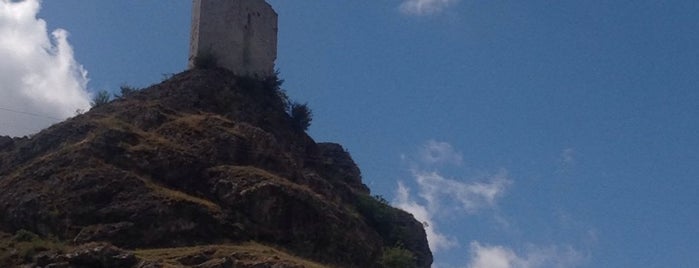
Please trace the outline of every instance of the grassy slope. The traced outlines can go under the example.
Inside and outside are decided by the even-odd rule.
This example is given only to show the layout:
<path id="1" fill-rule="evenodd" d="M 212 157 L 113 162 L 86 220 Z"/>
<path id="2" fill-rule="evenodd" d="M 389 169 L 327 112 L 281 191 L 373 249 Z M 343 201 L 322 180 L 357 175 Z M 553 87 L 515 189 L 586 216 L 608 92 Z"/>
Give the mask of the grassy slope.
<path id="1" fill-rule="evenodd" d="M 309 268 L 329 268 L 331 267 L 297 257 L 279 249 L 253 242 L 248 242 L 240 244 L 212 245 L 190 247 L 158 249 L 151 249 L 130 251 L 143 261 L 162 263 L 166 267 L 183 267 L 194 266 L 182 264 L 186 260 L 204 256 L 204 262 L 213 261 L 232 256 L 239 261 L 245 264 L 274 263 L 280 263 L 294 265 L 299 265 Z M 14 235 L 0 232 L 0 267 L 12 267 L 31 262 L 37 254 L 46 253 L 50 255 L 70 252 L 73 247 L 57 240 L 41 238 L 29 232 L 20 231 Z"/>

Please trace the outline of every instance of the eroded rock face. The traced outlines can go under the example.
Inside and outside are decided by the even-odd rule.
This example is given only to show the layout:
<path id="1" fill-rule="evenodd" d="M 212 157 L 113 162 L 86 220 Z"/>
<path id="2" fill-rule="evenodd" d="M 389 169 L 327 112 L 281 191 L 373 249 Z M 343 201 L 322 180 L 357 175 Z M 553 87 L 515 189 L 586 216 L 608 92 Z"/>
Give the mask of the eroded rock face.
<path id="1" fill-rule="evenodd" d="M 107 242 L 126 249 L 175 247 L 254 240 L 283 247 L 298 255 L 344 267 L 374 266 L 384 248 L 400 243 L 416 254 L 418 267 L 429 267 L 432 260 L 422 225 L 407 213 L 380 204 L 369 196 L 369 189 L 362 183 L 359 169 L 346 151 L 338 144 L 317 144 L 304 133 L 294 128 L 277 95 L 262 82 L 243 81 L 223 69 L 187 71 L 165 82 L 56 125 L 28 139 L 13 140 L 10 148 L 0 151 L 0 219 L 0 229 L 10 233 L 20 229 L 26 229 L 44 236 L 55 236 L 72 243 Z M 209 267 L 227 267 L 225 262 Z"/>

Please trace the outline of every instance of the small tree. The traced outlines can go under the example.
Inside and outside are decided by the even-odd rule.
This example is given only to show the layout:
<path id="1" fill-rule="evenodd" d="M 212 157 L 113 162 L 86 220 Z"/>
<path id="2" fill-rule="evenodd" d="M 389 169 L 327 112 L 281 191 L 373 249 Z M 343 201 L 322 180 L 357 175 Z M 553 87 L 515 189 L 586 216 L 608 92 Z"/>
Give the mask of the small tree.
<path id="1" fill-rule="evenodd" d="M 306 131 L 310 127 L 312 119 L 312 112 L 306 103 L 302 104 L 297 102 L 291 103 L 290 112 L 291 118 L 293 123 L 295 127 L 301 130 Z"/>
<path id="2" fill-rule="evenodd" d="M 101 90 L 94 96 L 92 101 L 91 104 L 92 107 L 98 107 L 108 103 L 110 100 L 110 93 L 105 90 Z"/>

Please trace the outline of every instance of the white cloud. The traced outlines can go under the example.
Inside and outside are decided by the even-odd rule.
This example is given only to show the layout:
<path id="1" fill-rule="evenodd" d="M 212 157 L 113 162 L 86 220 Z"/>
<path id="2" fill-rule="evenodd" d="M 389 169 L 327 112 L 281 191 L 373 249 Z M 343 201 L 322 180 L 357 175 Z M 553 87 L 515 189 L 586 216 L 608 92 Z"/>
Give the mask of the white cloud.
<path id="1" fill-rule="evenodd" d="M 400 6 L 400 10 L 405 14 L 422 16 L 423 15 L 429 15 L 439 13 L 459 1 L 457 0 L 404 0 Z"/>
<path id="2" fill-rule="evenodd" d="M 558 158 L 557 168 L 555 172 L 559 175 L 566 175 L 576 166 L 577 162 L 577 151 L 572 148 L 564 148 L 561 152 Z"/>
<path id="3" fill-rule="evenodd" d="M 36 18 L 41 6 L 40 0 L 0 0 L 0 60 L 0 112 L 0 135 L 9 135 L 16 136 L 30 134 L 58 121 L 74 115 L 76 110 L 89 108 L 90 96 L 86 89 L 88 81 L 85 69 L 75 61 L 72 46 L 67 42 L 68 32 L 62 29 L 55 30 L 49 35 L 45 20 Z"/>
<path id="4" fill-rule="evenodd" d="M 419 221 L 424 224 L 428 242 L 433 253 L 440 253 L 447 250 L 462 252 L 465 258 L 459 267 L 478 268 L 560 268 L 577 267 L 583 264 L 588 258 L 577 249 L 571 246 L 554 244 L 547 246 L 530 245 L 514 249 L 503 245 L 486 245 L 474 240 L 466 249 L 459 244 L 458 234 L 447 232 L 439 228 L 441 224 L 455 226 L 454 221 L 464 221 L 467 216 L 472 216 L 484 210 L 492 210 L 495 221 L 507 227 L 509 223 L 497 213 L 500 200 L 514 182 L 508 176 L 507 171 L 503 170 L 484 176 L 460 178 L 447 178 L 443 173 L 451 173 L 455 170 L 439 168 L 450 168 L 443 164 L 461 165 L 463 161 L 462 154 L 456 150 L 449 143 L 433 141 L 428 141 L 412 156 L 401 155 L 401 159 L 408 162 L 412 166 L 411 174 L 414 181 L 415 193 L 411 193 L 407 183 L 399 182 L 394 200 L 393 205 L 410 213 Z M 560 161 L 565 164 L 575 164 L 575 151 L 571 149 L 562 150 Z M 596 242 L 596 233 L 592 230 L 588 236 L 591 244 Z"/>
<path id="5" fill-rule="evenodd" d="M 481 245 L 478 241 L 471 242 L 471 259 L 468 268 L 564 268 L 577 267 L 584 261 L 585 257 L 579 252 L 573 248 L 568 246 L 560 246 L 538 247 L 532 246 L 528 247 L 522 255 L 515 253 L 512 249 L 501 246 L 493 246 Z"/>
<path id="6" fill-rule="evenodd" d="M 494 207 L 511 182 L 504 171 L 499 172 L 484 179 L 460 180 L 446 178 L 436 171 L 424 171 L 414 168 L 412 175 L 417 185 L 417 196 L 411 195 L 410 190 L 404 183 L 399 183 L 396 192 L 396 197 L 393 202 L 395 206 L 413 214 L 417 220 L 426 224 L 425 229 L 430 247 L 434 252 L 459 246 L 455 238 L 440 233 L 437 228 L 440 217 L 454 213 L 465 215 L 475 213 L 482 209 Z M 463 158 L 461 154 L 455 151 L 450 144 L 442 142 L 428 141 L 418 153 L 422 163 L 430 165 L 442 163 L 461 164 Z"/>
<path id="7" fill-rule="evenodd" d="M 418 172 L 414 173 L 415 178 L 420 188 L 420 196 L 427 201 L 431 209 L 435 211 L 441 211 L 447 208 L 457 208 L 467 213 L 474 213 L 483 208 L 493 207 L 496 203 L 498 197 L 502 195 L 511 182 L 507 177 L 506 172 L 502 171 L 485 180 L 487 181 L 463 182 L 445 178 L 436 172 Z"/>
<path id="8" fill-rule="evenodd" d="M 437 164 L 451 164 L 458 165 L 462 164 L 463 160 L 461 153 L 456 151 L 451 144 L 444 142 L 438 142 L 433 140 L 429 140 L 421 149 L 420 154 L 420 159 L 423 163 L 432 165 Z"/>
<path id="9" fill-rule="evenodd" d="M 576 153 L 574 149 L 572 148 L 567 148 L 563 150 L 560 157 L 561 157 L 561 161 L 565 164 L 566 164 L 570 165 L 575 163 L 576 162 L 575 155 Z"/>

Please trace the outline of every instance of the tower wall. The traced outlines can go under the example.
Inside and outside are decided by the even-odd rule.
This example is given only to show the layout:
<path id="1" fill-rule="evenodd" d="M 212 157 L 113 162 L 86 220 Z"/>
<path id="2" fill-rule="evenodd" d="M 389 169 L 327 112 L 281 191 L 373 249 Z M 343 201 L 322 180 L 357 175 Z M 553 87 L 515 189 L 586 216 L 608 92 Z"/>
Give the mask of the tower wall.
<path id="1" fill-rule="evenodd" d="M 277 14 L 270 5 L 263 0 L 194 0 L 192 22 L 189 63 L 189 68 L 194 67 L 194 61 L 198 55 L 208 55 L 215 57 L 218 66 L 228 69 L 239 75 L 260 76 L 268 76 L 274 74 L 274 65 L 277 55 L 277 45 L 278 19 Z"/>

